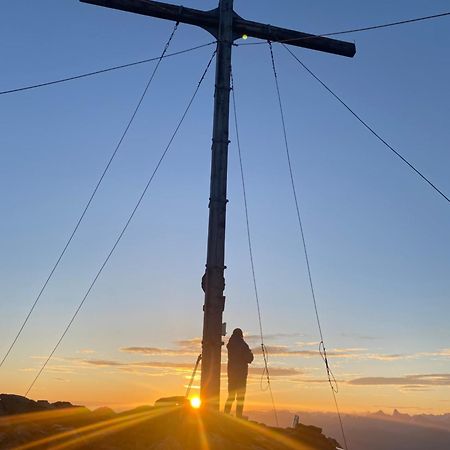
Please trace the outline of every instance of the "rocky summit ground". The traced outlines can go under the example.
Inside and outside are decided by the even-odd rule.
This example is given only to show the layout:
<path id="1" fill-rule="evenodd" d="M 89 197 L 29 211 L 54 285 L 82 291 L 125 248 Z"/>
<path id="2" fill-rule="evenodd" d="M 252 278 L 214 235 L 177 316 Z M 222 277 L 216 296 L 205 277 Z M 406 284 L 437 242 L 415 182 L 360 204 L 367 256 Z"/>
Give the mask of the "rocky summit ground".
<path id="1" fill-rule="evenodd" d="M 33 401 L 21 396 L 0 394 L 0 449 L 30 450 L 49 449 L 55 450 L 70 449 L 123 450 L 285 450 L 335 450 L 339 445 L 335 440 L 325 437 L 319 428 L 300 424 L 295 428 L 275 428 L 217 413 L 193 409 L 189 407 L 142 407 L 118 414 L 107 408 L 101 408 L 93 411 L 64 402 L 59 402 L 51 404 L 45 401 Z"/>

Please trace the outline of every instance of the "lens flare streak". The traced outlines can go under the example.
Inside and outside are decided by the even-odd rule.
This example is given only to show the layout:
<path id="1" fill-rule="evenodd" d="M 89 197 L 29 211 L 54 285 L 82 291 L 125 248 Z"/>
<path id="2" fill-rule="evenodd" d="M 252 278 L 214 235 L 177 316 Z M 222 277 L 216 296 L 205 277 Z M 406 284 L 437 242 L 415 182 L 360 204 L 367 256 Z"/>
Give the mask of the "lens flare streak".
<path id="1" fill-rule="evenodd" d="M 112 419 L 66 431 L 41 439 L 16 447 L 15 450 L 29 450 L 44 445 L 55 443 L 49 450 L 59 450 L 81 443 L 86 443 L 86 441 L 108 434 L 114 433 L 144 421 L 150 420 L 168 413 L 176 408 L 165 408 L 154 411 L 149 411 L 127 415 L 127 416 Z M 56 444 L 56 442 L 66 439 L 68 440 L 62 443 Z"/>

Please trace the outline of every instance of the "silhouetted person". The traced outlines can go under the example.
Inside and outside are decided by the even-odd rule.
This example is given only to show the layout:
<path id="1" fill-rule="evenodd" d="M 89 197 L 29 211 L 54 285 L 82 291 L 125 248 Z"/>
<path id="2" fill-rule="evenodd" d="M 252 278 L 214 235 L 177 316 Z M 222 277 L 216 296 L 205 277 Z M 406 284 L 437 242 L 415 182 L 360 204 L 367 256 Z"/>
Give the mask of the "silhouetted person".
<path id="1" fill-rule="evenodd" d="M 233 332 L 227 345 L 228 353 L 228 366 L 227 370 L 228 374 L 228 397 L 225 406 L 225 413 L 229 415 L 233 402 L 237 399 L 236 410 L 236 417 L 242 417 L 245 396 L 248 371 L 248 366 L 254 359 L 253 354 L 243 338 L 243 333 L 241 329 L 237 328 Z"/>

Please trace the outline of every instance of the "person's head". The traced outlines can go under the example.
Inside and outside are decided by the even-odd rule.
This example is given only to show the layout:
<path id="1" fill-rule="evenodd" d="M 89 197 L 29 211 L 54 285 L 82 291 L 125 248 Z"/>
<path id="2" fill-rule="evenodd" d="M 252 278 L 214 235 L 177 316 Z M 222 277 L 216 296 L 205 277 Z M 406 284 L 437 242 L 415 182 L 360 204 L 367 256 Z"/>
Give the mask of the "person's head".
<path id="1" fill-rule="evenodd" d="M 233 330 L 232 337 L 237 338 L 243 339 L 243 331 L 239 328 L 237 328 Z"/>

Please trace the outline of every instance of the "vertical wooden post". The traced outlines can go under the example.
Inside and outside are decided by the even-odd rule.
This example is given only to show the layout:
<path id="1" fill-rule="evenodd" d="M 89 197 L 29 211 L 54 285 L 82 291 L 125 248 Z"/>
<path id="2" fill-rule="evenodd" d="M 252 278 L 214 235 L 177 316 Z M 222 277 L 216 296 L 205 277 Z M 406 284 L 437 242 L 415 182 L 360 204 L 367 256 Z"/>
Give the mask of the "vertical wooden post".
<path id="1" fill-rule="evenodd" d="M 219 0 L 219 22 L 216 67 L 211 172 L 209 211 L 209 220 L 206 269 L 202 284 L 205 294 L 202 351 L 202 363 L 200 396 L 205 407 L 219 410 L 220 400 L 221 349 L 222 345 L 222 318 L 225 300 L 223 293 L 225 288 L 225 281 L 224 276 L 226 208 L 227 200 L 227 172 L 229 133 L 229 116 L 231 60 L 233 37 L 233 0 Z"/>

